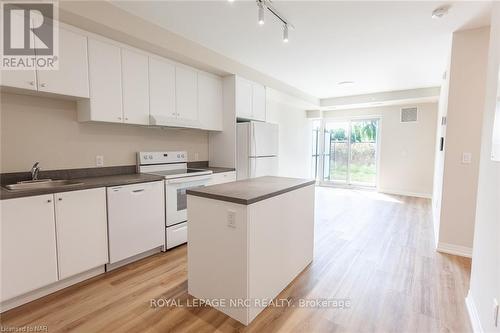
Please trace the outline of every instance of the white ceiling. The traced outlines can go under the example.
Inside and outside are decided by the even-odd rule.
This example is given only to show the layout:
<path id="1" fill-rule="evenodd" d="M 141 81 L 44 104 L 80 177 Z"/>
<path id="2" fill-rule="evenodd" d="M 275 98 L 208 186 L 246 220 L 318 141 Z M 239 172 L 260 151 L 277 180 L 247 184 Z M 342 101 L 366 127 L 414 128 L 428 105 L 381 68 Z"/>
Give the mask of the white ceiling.
<path id="1" fill-rule="evenodd" d="M 452 32 L 459 29 L 480 27 L 488 24 L 491 2 L 457 2 L 452 4 L 449 14 L 440 20 L 431 19 L 431 12 L 444 3 L 428 1 L 390 2 L 274 1 L 274 6 L 292 22 L 296 29 L 290 31 L 290 41 L 287 45 L 282 42 L 282 28 L 278 21 L 266 11 L 266 23 L 262 26 L 257 25 L 257 6 L 255 1 L 237 1 L 232 2 L 224 1 L 112 1 L 119 7 L 273 77 L 316 97 L 322 98 L 436 86 L 440 85 Z M 336 84 L 342 81 L 355 81 L 355 86 L 341 87 Z"/>

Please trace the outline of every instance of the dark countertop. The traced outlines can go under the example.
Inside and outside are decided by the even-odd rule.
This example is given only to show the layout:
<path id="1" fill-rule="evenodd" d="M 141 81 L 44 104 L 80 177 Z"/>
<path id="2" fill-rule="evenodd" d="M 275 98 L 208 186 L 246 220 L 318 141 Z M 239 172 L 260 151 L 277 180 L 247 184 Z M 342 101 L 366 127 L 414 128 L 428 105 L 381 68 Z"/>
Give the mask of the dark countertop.
<path id="1" fill-rule="evenodd" d="M 94 188 L 116 186 L 133 184 L 145 182 L 160 181 L 164 179 L 163 177 L 149 174 L 139 174 L 135 173 L 136 165 L 126 165 L 124 166 L 119 166 L 95 168 L 89 168 L 41 171 L 39 178 L 60 179 L 68 179 L 73 181 L 83 183 L 76 185 L 69 185 L 58 187 L 41 189 L 17 190 L 12 191 L 0 186 L 0 200 L 64 192 Z M 24 180 L 29 180 L 31 176 L 29 172 L 16 172 L 12 173 L 1 174 L 1 182 L 2 186 Z M 213 167 L 209 167 L 207 161 L 189 162 L 189 167 L 210 170 L 214 173 L 219 173 L 235 171 L 235 168 Z"/>
<path id="2" fill-rule="evenodd" d="M 0 189 L 0 200 L 40 195 L 79 190 L 103 187 L 108 187 L 133 184 L 147 182 L 160 181 L 164 179 L 163 177 L 149 174 L 126 174 L 122 175 L 116 175 L 95 177 L 79 178 L 71 179 L 83 184 L 55 187 L 57 188 L 41 189 L 19 190 L 10 191 L 3 188 Z"/>
<path id="3" fill-rule="evenodd" d="M 216 185 L 195 189 L 187 190 L 187 194 L 202 197 L 218 200 L 231 202 L 239 204 L 248 205 L 301 188 L 306 186 L 313 185 L 316 181 L 308 179 L 304 179 L 267 176 Z"/>

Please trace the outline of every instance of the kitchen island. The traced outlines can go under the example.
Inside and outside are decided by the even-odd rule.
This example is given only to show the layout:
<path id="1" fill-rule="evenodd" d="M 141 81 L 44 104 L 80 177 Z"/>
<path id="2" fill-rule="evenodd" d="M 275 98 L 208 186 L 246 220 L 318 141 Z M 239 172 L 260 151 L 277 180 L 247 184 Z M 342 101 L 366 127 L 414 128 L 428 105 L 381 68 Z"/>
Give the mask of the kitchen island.
<path id="1" fill-rule="evenodd" d="M 314 180 L 278 177 L 261 177 L 240 181 L 188 190 L 188 293 L 202 300 L 247 326 L 313 259 L 314 217 Z"/>

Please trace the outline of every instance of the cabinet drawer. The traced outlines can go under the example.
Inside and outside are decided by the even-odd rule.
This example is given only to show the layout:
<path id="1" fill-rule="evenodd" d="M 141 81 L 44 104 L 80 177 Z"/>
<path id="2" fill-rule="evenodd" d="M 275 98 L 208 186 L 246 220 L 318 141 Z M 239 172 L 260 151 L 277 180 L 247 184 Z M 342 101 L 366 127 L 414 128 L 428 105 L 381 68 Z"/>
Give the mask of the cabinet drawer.
<path id="1" fill-rule="evenodd" d="M 180 245 L 187 242 L 187 222 L 185 222 L 167 228 L 166 231 L 166 239 L 167 249 Z"/>
<path id="2" fill-rule="evenodd" d="M 215 185 L 229 182 L 236 181 L 236 174 L 235 170 L 230 172 L 226 172 L 213 174 L 211 179 L 207 185 Z"/>

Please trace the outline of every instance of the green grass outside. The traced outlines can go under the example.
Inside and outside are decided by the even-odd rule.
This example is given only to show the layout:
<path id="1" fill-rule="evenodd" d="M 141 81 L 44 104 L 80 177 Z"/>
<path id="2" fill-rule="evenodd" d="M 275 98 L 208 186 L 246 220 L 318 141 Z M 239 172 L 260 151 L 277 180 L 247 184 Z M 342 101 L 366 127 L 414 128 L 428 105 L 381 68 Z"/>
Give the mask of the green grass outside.
<path id="1" fill-rule="evenodd" d="M 350 164 L 350 172 L 351 182 L 369 183 L 375 185 L 376 179 L 376 165 L 362 165 Z M 332 180 L 345 181 L 347 177 L 347 166 L 344 165 L 335 167 L 333 164 L 330 168 L 330 179 Z"/>

